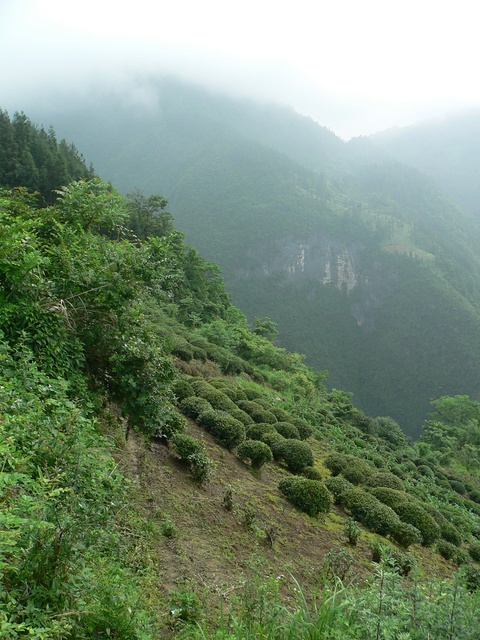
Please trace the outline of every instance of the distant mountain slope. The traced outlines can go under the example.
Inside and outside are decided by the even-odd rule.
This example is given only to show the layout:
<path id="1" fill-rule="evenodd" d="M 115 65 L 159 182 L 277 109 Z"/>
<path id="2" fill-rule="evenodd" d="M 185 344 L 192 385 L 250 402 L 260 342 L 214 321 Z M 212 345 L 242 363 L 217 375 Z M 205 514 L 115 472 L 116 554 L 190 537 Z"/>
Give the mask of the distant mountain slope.
<path id="1" fill-rule="evenodd" d="M 480 398 L 479 296 L 480 262 L 473 231 L 466 216 L 445 199 L 434 182 L 415 169 L 385 158 L 368 140 L 345 144 L 330 132 L 291 110 L 230 99 L 168 80 L 155 84 L 159 105 L 146 111 L 110 97 L 48 115 L 58 131 L 74 140 L 94 163 L 100 174 L 126 192 L 137 188 L 167 196 L 178 226 L 207 259 L 220 263 L 234 302 L 250 316 L 269 315 L 280 325 L 280 344 L 307 354 L 309 364 L 329 371 L 328 385 L 353 391 L 356 404 L 372 415 L 390 414 L 411 434 L 417 435 L 431 397 L 464 393 Z"/>
<path id="2" fill-rule="evenodd" d="M 377 148 L 397 159 L 407 163 L 419 169 L 436 180 L 452 200 L 480 219 L 480 111 L 474 112 L 444 120 L 440 122 L 424 123 L 413 126 L 389 130 L 371 137 L 370 142 Z"/>

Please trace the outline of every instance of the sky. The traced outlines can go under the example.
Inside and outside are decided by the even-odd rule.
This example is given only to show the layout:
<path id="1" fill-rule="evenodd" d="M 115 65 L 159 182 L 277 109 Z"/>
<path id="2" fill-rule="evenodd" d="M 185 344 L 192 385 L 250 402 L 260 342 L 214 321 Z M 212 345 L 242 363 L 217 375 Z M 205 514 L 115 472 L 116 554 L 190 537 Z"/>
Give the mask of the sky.
<path id="1" fill-rule="evenodd" d="M 138 0 L 127 2 L 119 0 L 0 0 L 0 108 L 31 114 L 37 106 L 55 106 L 99 89 L 118 92 L 146 105 L 155 100 L 146 81 L 149 76 L 167 73 L 237 95 L 289 105 L 346 139 L 449 114 L 480 106 L 480 86 L 477 67 L 480 59 L 480 39 L 478 35 L 478 4 L 473 0 L 315 0 L 241 0 Z"/>

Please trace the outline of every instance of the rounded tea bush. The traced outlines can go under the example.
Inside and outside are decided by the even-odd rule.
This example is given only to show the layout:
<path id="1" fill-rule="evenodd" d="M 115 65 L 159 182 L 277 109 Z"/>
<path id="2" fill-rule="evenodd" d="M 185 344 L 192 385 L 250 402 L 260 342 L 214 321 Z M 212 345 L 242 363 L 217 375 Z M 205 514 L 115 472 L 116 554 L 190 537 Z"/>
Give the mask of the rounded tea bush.
<path id="1" fill-rule="evenodd" d="M 288 422 L 278 422 L 274 424 L 275 430 L 283 436 L 288 439 L 299 439 L 299 432 L 297 428 L 292 424 Z"/>
<path id="2" fill-rule="evenodd" d="M 183 433 L 176 433 L 171 439 L 171 445 L 176 454 L 183 460 L 188 461 L 193 454 L 202 453 L 205 451 L 205 447 L 203 443 L 188 435 Z"/>
<path id="3" fill-rule="evenodd" d="M 246 440 L 239 445 L 237 449 L 237 455 L 243 460 L 250 460 L 252 467 L 258 469 L 264 464 L 273 460 L 273 455 L 268 445 L 260 441 L 254 440 Z"/>
<path id="4" fill-rule="evenodd" d="M 310 467 L 311 466 L 304 468 L 301 473 L 302 476 L 306 478 L 314 480 L 323 481 L 323 476 L 321 472 L 316 468 L 312 466 Z"/>
<path id="5" fill-rule="evenodd" d="M 390 537 L 401 546 L 406 549 L 413 544 L 420 544 L 422 541 L 422 536 L 419 530 L 411 524 L 398 520 L 390 532 Z"/>
<path id="6" fill-rule="evenodd" d="M 241 422 L 247 427 L 255 424 L 252 418 L 248 414 L 237 407 L 233 409 L 229 409 L 230 415 Z"/>
<path id="7" fill-rule="evenodd" d="M 313 452 L 307 443 L 300 440 L 290 439 L 286 439 L 276 445 L 272 452 L 276 460 L 280 460 L 284 462 L 292 473 L 300 473 L 304 468 L 313 466 L 314 462 Z"/>
<path id="8" fill-rule="evenodd" d="M 304 420 L 300 418 L 291 418 L 291 422 L 295 425 L 298 430 L 299 434 L 299 438 L 302 440 L 306 440 L 313 435 L 313 428 Z"/>
<path id="9" fill-rule="evenodd" d="M 393 508 L 403 522 L 407 522 L 417 528 L 420 532 L 422 536 L 422 544 L 425 546 L 431 546 L 440 536 L 440 527 L 434 519 L 421 505 L 413 503 L 401 503 Z"/>
<path id="10" fill-rule="evenodd" d="M 404 485 L 401 479 L 392 473 L 386 472 L 379 472 L 367 478 L 365 484 L 372 487 L 385 487 L 401 491 L 405 490 L 404 489 Z"/>
<path id="11" fill-rule="evenodd" d="M 268 423 L 254 423 L 247 427 L 246 432 L 246 437 L 253 440 L 259 440 L 265 442 L 263 438 L 266 433 L 273 433 L 278 434 L 275 430 L 274 426 Z"/>
<path id="12" fill-rule="evenodd" d="M 155 432 L 155 435 L 163 437 L 170 438 L 176 433 L 184 431 L 188 423 L 184 416 L 180 413 L 171 405 L 165 408 L 162 415 L 162 422 L 158 426 Z"/>
<path id="13" fill-rule="evenodd" d="M 292 418 L 290 414 L 286 411 L 280 407 L 274 405 L 270 405 L 269 411 L 275 415 L 275 416 L 279 422 L 291 422 Z"/>
<path id="14" fill-rule="evenodd" d="M 173 391 L 175 395 L 178 400 L 182 400 L 188 397 L 191 397 L 195 395 L 194 389 L 190 383 L 186 380 L 180 378 L 174 382 L 173 387 Z"/>
<path id="15" fill-rule="evenodd" d="M 473 542 L 475 543 L 470 544 L 468 551 L 470 555 L 473 560 L 480 563 L 480 542 Z"/>
<path id="16" fill-rule="evenodd" d="M 325 483 L 327 487 L 332 494 L 334 498 L 335 504 L 342 504 L 342 496 L 344 492 L 350 489 L 354 489 L 354 485 L 344 478 L 339 476 L 331 477 L 326 480 Z"/>
<path id="17" fill-rule="evenodd" d="M 211 391 L 204 391 L 197 394 L 201 397 L 209 402 L 213 408 L 228 412 L 233 409 L 237 408 L 235 404 L 227 395 L 216 389 L 212 389 Z"/>
<path id="18" fill-rule="evenodd" d="M 330 509 L 332 505 L 332 498 L 328 490 L 324 484 L 318 481 L 300 477 L 287 478 L 281 481 L 278 486 L 279 490 L 298 508 L 311 516 L 315 516 L 321 513 L 327 513 Z"/>
<path id="19" fill-rule="evenodd" d="M 439 540 L 436 545 L 436 549 L 439 554 L 447 560 L 452 560 L 455 558 L 458 551 L 457 547 L 449 542 L 444 540 Z"/>
<path id="20" fill-rule="evenodd" d="M 373 531 L 381 535 L 386 536 L 393 532 L 397 524 L 399 519 L 395 512 L 389 507 L 381 502 L 371 494 L 359 488 L 354 488 L 344 492 L 341 497 L 343 506 L 351 512 L 352 516 Z"/>
<path id="21" fill-rule="evenodd" d="M 211 409 L 199 415 L 197 420 L 199 425 L 203 427 L 212 434 L 217 442 L 229 450 L 232 449 L 245 440 L 245 427 L 241 422 L 232 417 L 228 413 L 219 410 Z"/>
<path id="22" fill-rule="evenodd" d="M 343 468 L 342 473 L 343 477 L 353 484 L 357 485 L 365 483 L 372 473 L 372 468 L 365 462 L 359 458 L 350 457 L 347 466 Z"/>
<path id="23" fill-rule="evenodd" d="M 286 439 L 275 431 L 273 430 L 265 433 L 259 439 L 263 442 L 268 445 L 272 452 L 274 460 L 280 460 L 279 456 L 281 455 L 281 445 Z"/>
<path id="24" fill-rule="evenodd" d="M 469 493 L 469 498 L 476 503 L 480 504 L 480 490 L 475 489 Z"/>
<path id="25" fill-rule="evenodd" d="M 196 396 L 192 396 L 184 399 L 180 402 L 179 407 L 183 414 L 191 418 L 196 420 L 200 414 L 212 409 L 210 403 L 206 400 L 202 398 Z"/>
<path id="26" fill-rule="evenodd" d="M 215 391 L 215 388 L 202 378 L 197 378 L 193 380 L 190 383 L 193 388 L 197 396 L 202 396 L 206 393 L 210 392 Z"/>
<path id="27" fill-rule="evenodd" d="M 325 458 L 323 463 L 326 468 L 330 470 L 332 476 L 338 476 L 348 464 L 348 459 L 346 455 L 338 453 L 333 453 Z"/>

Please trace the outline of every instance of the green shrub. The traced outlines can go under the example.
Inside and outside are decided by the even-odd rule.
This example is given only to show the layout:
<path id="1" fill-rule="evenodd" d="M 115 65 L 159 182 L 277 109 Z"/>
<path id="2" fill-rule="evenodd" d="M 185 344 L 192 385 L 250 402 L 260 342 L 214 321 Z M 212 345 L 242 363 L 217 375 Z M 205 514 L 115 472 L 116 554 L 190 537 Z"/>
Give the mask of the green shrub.
<path id="1" fill-rule="evenodd" d="M 435 477 L 433 471 L 429 466 L 425 465 L 419 465 L 417 468 L 417 472 L 422 475 L 426 477 L 433 478 Z"/>
<path id="2" fill-rule="evenodd" d="M 318 481 L 300 477 L 293 477 L 282 480 L 279 484 L 279 490 L 298 508 L 311 516 L 315 516 L 321 513 L 326 513 L 330 510 L 332 503 L 332 498 L 327 488 L 323 484 Z"/>
<path id="3" fill-rule="evenodd" d="M 244 386 L 243 391 L 249 401 L 253 401 L 259 398 L 263 397 L 261 392 L 258 390 L 251 387 L 245 387 Z"/>
<path id="4" fill-rule="evenodd" d="M 247 397 L 243 391 L 238 387 L 225 387 L 221 389 L 231 400 L 237 404 L 239 401 L 243 401 L 247 400 Z"/>
<path id="5" fill-rule="evenodd" d="M 194 390 L 192 386 L 187 380 L 180 378 L 174 382 L 172 388 L 173 392 L 177 399 L 182 400 L 188 397 L 191 397 L 195 395 Z"/>
<path id="6" fill-rule="evenodd" d="M 306 440 L 313 435 L 313 429 L 306 421 L 299 418 L 294 418 L 290 421 L 297 427 L 299 434 L 299 438 L 302 440 Z"/>
<path id="7" fill-rule="evenodd" d="M 323 462 L 324 466 L 331 471 L 332 476 L 338 476 L 348 464 L 348 457 L 345 455 L 337 453 L 333 453 L 325 458 Z"/>
<path id="8" fill-rule="evenodd" d="M 372 468 L 362 460 L 358 458 L 349 457 L 348 463 L 346 467 L 344 467 L 341 473 L 351 483 L 356 485 L 361 484 L 365 484 L 366 480 L 372 475 Z"/>
<path id="9" fill-rule="evenodd" d="M 171 445 L 176 454 L 183 460 L 188 461 L 193 454 L 205 452 L 205 448 L 204 444 L 196 439 L 184 433 L 178 433 L 173 436 L 171 440 Z"/>
<path id="10" fill-rule="evenodd" d="M 262 422 L 267 423 L 276 424 L 277 420 L 273 413 L 267 410 L 263 409 L 253 411 L 249 414 L 255 422 L 262 423 Z"/>
<path id="11" fill-rule="evenodd" d="M 456 546 L 445 540 L 439 540 L 436 545 L 436 550 L 441 556 L 447 560 L 451 560 L 455 558 L 458 550 Z"/>
<path id="12" fill-rule="evenodd" d="M 344 478 L 339 476 L 328 478 L 325 482 L 327 487 L 332 494 L 334 498 L 335 504 L 342 504 L 342 496 L 344 492 L 350 489 L 354 489 L 354 485 Z"/>
<path id="13" fill-rule="evenodd" d="M 204 413 L 212 408 L 209 402 L 203 398 L 192 396 L 184 399 L 180 402 L 179 407 L 182 412 L 187 416 L 191 418 L 196 420 L 200 414 Z"/>
<path id="14" fill-rule="evenodd" d="M 197 396 L 202 396 L 206 393 L 208 393 L 215 390 L 215 388 L 202 378 L 197 378 L 193 380 L 190 383 L 193 388 Z"/>
<path id="15" fill-rule="evenodd" d="M 395 528 L 398 523 L 398 517 L 395 512 L 372 495 L 359 488 L 355 488 L 344 491 L 341 497 L 343 506 L 351 512 L 352 516 L 373 531 L 385 536 L 389 535 Z"/>
<path id="16" fill-rule="evenodd" d="M 275 430 L 287 439 L 300 439 L 298 429 L 292 424 L 288 422 L 278 422 L 274 424 Z"/>
<path id="17" fill-rule="evenodd" d="M 453 544 L 458 548 L 462 542 L 462 535 L 455 525 L 448 520 L 441 512 L 432 505 L 426 503 L 422 503 L 423 508 L 431 515 L 440 527 L 440 537 L 445 540 Z"/>
<path id="18" fill-rule="evenodd" d="M 191 466 L 190 470 L 194 481 L 200 484 L 207 482 L 210 478 L 213 470 L 213 462 L 207 455 L 205 452 L 198 452 L 192 454 L 189 459 L 189 462 Z"/>
<path id="19" fill-rule="evenodd" d="M 476 503 L 480 504 L 480 490 L 474 490 L 470 492 L 469 495 L 470 500 L 475 502 Z"/>
<path id="20" fill-rule="evenodd" d="M 230 415 L 244 424 L 245 428 L 251 426 L 255 424 L 252 418 L 248 414 L 237 407 L 228 411 Z"/>
<path id="21" fill-rule="evenodd" d="M 275 431 L 273 430 L 263 434 L 259 439 L 270 447 L 274 460 L 279 461 L 282 451 L 281 445 L 286 439 Z"/>
<path id="22" fill-rule="evenodd" d="M 388 506 L 392 508 L 401 503 L 407 502 L 407 504 L 409 500 L 415 500 L 415 498 L 411 498 L 406 492 L 393 489 L 386 487 L 374 487 L 369 490 L 375 497 Z"/>
<path id="23" fill-rule="evenodd" d="M 253 440 L 259 440 L 265 442 L 263 438 L 266 433 L 277 433 L 275 430 L 274 425 L 266 423 L 254 423 L 247 427 L 246 432 L 246 437 Z"/>
<path id="24" fill-rule="evenodd" d="M 401 546 L 406 549 L 413 544 L 420 544 L 422 541 L 422 535 L 418 529 L 411 524 L 398 520 L 390 532 L 390 537 Z"/>
<path id="25" fill-rule="evenodd" d="M 274 414 L 278 421 L 281 422 L 294 422 L 291 415 L 286 411 L 280 407 L 276 406 L 272 403 L 269 408 L 269 411 Z"/>
<path id="26" fill-rule="evenodd" d="M 313 466 L 314 462 L 314 458 L 311 449 L 307 443 L 300 440 L 290 439 L 285 439 L 273 448 L 272 447 L 272 452 L 276 460 L 280 460 L 284 462 L 292 473 L 300 473 L 304 468 Z"/>
<path id="27" fill-rule="evenodd" d="M 407 522 L 417 528 L 420 532 L 422 536 L 422 544 L 425 546 L 429 546 L 440 537 L 440 528 L 434 519 L 421 505 L 413 503 L 400 503 L 394 507 L 395 511 L 403 522 Z"/>
<path id="28" fill-rule="evenodd" d="M 186 362 L 190 362 L 194 356 L 194 352 L 192 346 L 185 340 L 179 337 L 175 336 L 173 339 L 171 349 L 171 353 L 178 358 Z"/>
<path id="29" fill-rule="evenodd" d="M 469 591 L 472 592 L 476 591 L 480 589 L 480 569 L 476 567 L 472 564 L 464 566 L 463 572 L 464 570 L 465 583 Z"/>
<path id="30" fill-rule="evenodd" d="M 214 389 L 210 391 L 205 391 L 197 394 L 201 397 L 209 402 L 214 409 L 230 412 L 230 410 L 237 408 L 234 402 L 225 394 L 218 390 Z"/>
<path id="31" fill-rule="evenodd" d="M 198 416 L 197 422 L 209 431 L 218 443 L 230 450 L 245 440 L 245 428 L 243 424 L 225 412 L 220 410 L 211 409 L 206 411 Z"/>
<path id="32" fill-rule="evenodd" d="M 388 561 L 391 566 L 397 571 L 399 575 L 404 577 L 409 575 L 410 572 L 415 568 L 417 563 L 415 556 L 411 553 L 404 553 L 396 549 L 392 549 Z"/>
<path id="33" fill-rule="evenodd" d="M 249 459 L 253 468 L 259 469 L 264 464 L 273 460 L 273 456 L 269 446 L 260 441 L 254 440 L 247 440 L 238 445 L 237 454 L 242 460 Z"/>
<path id="34" fill-rule="evenodd" d="M 202 361 L 200 362 L 205 362 L 207 359 L 207 352 L 203 349 L 199 347 L 190 345 L 192 350 L 193 358 L 193 359 L 198 360 Z"/>
<path id="35" fill-rule="evenodd" d="M 451 488 L 457 493 L 462 496 L 466 494 L 466 489 L 463 483 L 459 481 L 455 480 L 451 480 L 449 483 Z"/>
<path id="36" fill-rule="evenodd" d="M 365 485 L 373 487 L 385 487 L 401 491 L 405 490 L 404 489 L 404 484 L 397 476 L 392 473 L 384 472 L 379 472 L 367 478 Z"/>
<path id="37" fill-rule="evenodd" d="M 359 539 L 361 535 L 361 529 L 357 522 L 354 518 L 348 518 L 345 524 L 345 534 L 349 543 L 353 546 L 356 546 Z"/>
<path id="38" fill-rule="evenodd" d="M 323 481 L 323 474 L 316 468 L 312 466 L 308 466 L 310 467 L 306 467 L 302 470 L 301 475 L 306 478 L 314 480 Z"/>
<path id="39" fill-rule="evenodd" d="M 476 561 L 476 562 L 480 562 L 480 542 L 475 542 L 471 544 L 470 545 L 468 551 L 472 559 Z"/>
<path id="40" fill-rule="evenodd" d="M 154 435 L 162 437 L 171 438 L 176 433 L 184 431 L 187 426 L 187 422 L 184 416 L 179 413 L 172 405 L 166 405 L 162 414 L 160 424 L 158 425 Z"/>

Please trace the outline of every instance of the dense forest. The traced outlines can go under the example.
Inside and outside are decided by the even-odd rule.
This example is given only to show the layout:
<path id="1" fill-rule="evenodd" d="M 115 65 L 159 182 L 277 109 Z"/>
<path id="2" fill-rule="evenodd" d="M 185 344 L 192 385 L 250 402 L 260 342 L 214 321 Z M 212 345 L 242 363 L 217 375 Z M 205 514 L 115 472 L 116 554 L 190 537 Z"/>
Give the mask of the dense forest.
<path id="1" fill-rule="evenodd" d="M 306 366 L 303 356 L 276 346 L 277 324 L 265 316 L 250 321 L 230 300 L 217 265 L 204 260 L 175 227 L 164 197 L 135 192 L 127 199 L 88 170 L 73 147 L 56 141 L 52 132 L 48 154 L 17 154 L 17 180 L 2 172 L 0 200 L 0 386 L 1 422 L 0 630 L 3 638 L 67 639 L 116 638 L 250 638 L 401 639 L 477 639 L 480 590 L 480 403 L 463 394 L 435 398 L 418 442 L 412 443 L 391 416 L 369 416 L 355 406 L 348 390 L 327 390 L 324 373 Z M 52 161 L 62 168 L 39 195 L 37 178 L 26 179 L 19 156 L 38 177 Z M 28 130 L 29 150 L 46 137 L 45 133 L 20 116 Z M 2 145 L 5 167 L 21 145 Z"/>
<path id="2" fill-rule="evenodd" d="M 138 189 L 148 194 L 162 193 L 175 213 L 175 223 L 206 259 L 220 265 L 232 301 L 253 321 L 254 317 L 270 316 L 278 325 L 277 345 L 306 355 L 308 365 L 328 371 L 327 388 L 349 388 L 358 406 L 371 415 L 391 415 L 410 436 L 417 438 L 433 397 L 466 393 L 480 401 L 480 349 L 477 338 L 480 329 L 478 223 L 448 196 L 447 161 L 442 175 L 432 173 L 441 183 L 419 171 L 429 162 L 427 157 L 420 168 L 403 163 L 409 158 L 381 145 L 381 137 L 343 142 L 334 133 L 288 108 L 233 98 L 170 79 L 151 78 L 147 87 L 159 106 L 147 109 L 106 93 L 72 104 L 58 113 L 54 108 L 37 114 L 82 147 L 102 175 L 126 195 Z M 468 158 L 464 135 L 458 139 L 458 153 L 436 153 L 436 163 L 447 157 Z M 455 169 L 467 182 L 475 173 L 475 162 L 467 170 Z M 419 146 L 407 142 L 403 145 L 414 155 Z M 475 140 L 473 124 L 463 126 Z M 471 179 L 471 192 L 477 183 Z"/>

